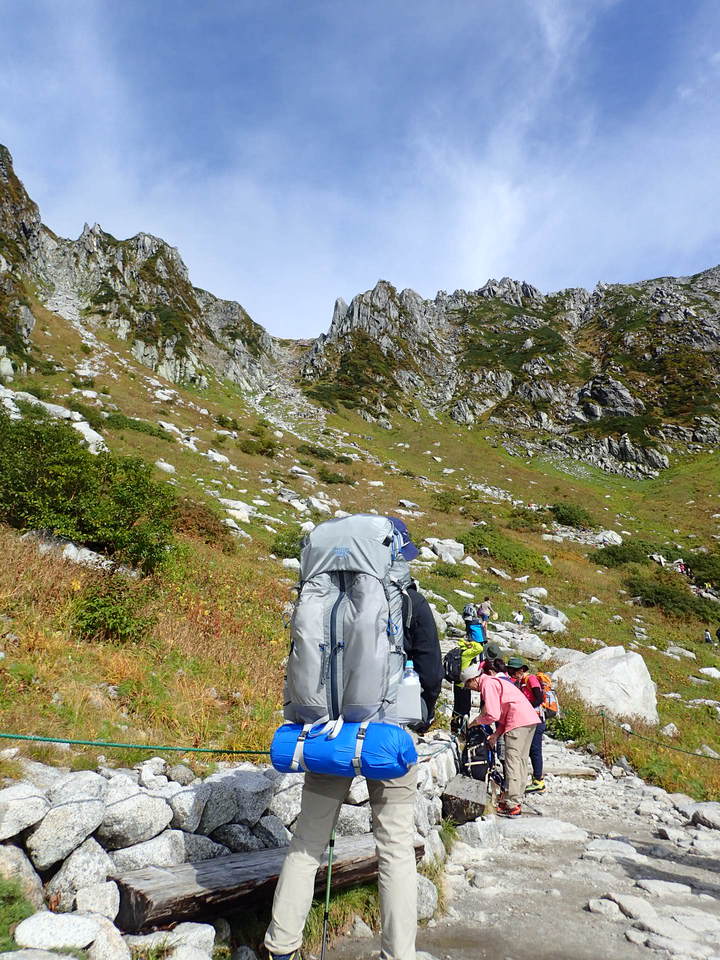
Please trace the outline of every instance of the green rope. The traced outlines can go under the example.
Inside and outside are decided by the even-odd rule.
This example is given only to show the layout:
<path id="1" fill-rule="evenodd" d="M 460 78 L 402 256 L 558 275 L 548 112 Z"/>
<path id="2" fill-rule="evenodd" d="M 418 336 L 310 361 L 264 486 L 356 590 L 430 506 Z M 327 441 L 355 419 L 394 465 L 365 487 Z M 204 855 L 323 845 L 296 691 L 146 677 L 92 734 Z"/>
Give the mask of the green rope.
<path id="1" fill-rule="evenodd" d="M 718 762 L 719 758 L 697 753 L 659 741 L 645 736 L 625 727 L 620 723 L 607 716 L 604 711 L 600 711 L 600 716 L 620 729 L 628 736 L 632 736 L 660 747 L 677 752 L 699 759 L 710 760 Z"/>
<path id="2" fill-rule="evenodd" d="M 164 752 L 197 753 L 229 755 L 271 755 L 268 750 L 238 750 L 226 748 L 205 748 L 151 745 L 103 741 L 80 740 L 28 735 L 0 733 L 0 739 L 53 743 L 83 746 L 96 746 L 106 748 L 127 748 L 154 751 L 160 753 Z"/>

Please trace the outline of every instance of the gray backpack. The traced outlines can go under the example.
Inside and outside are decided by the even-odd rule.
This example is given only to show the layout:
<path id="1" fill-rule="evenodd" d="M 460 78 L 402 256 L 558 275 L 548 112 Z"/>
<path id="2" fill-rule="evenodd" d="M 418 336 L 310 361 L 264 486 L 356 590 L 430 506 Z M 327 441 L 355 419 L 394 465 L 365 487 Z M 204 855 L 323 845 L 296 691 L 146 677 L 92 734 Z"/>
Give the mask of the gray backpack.
<path id="1" fill-rule="evenodd" d="M 396 719 L 396 697 L 404 666 L 403 596 L 410 581 L 409 567 L 399 551 L 403 541 L 388 518 L 367 513 L 328 521 L 317 526 L 305 539 L 301 553 L 301 583 L 291 622 L 291 648 L 287 665 L 284 714 L 287 721 L 309 726 L 325 721 L 360 722 L 364 731 L 369 722 Z"/>

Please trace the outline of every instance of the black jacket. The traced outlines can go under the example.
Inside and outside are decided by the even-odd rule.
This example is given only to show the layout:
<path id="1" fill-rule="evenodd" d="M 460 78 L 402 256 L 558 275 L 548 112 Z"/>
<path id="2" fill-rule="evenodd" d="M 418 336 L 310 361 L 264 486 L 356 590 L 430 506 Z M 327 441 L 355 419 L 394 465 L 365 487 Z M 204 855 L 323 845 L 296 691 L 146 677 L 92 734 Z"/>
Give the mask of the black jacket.
<path id="1" fill-rule="evenodd" d="M 403 618 L 406 625 L 404 641 L 404 646 L 407 657 L 413 661 L 414 668 L 418 674 L 422 690 L 422 698 L 427 708 L 428 724 L 434 716 L 435 705 L 440 693 L 443 677 L 442 658 L 435 621 L 427 600 L 417 589 L 414 583 L 408 587 L 408 596 L 403 597 Z M 409 605 L 411 605 L 410 624 L 407 628 Z"/>

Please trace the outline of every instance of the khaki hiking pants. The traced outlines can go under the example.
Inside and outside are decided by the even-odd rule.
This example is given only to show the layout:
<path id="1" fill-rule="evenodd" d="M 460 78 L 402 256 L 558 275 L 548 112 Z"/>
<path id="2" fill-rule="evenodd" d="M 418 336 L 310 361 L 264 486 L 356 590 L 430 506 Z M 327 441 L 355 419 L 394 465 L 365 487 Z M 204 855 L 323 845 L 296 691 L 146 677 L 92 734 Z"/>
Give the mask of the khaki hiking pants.
<path id="1" fill-rule="evenodd" d="M 505 744 L 505 789 L 507 806 L 513 807 L 522 803 L 527 785 L 529 766 L 529 753 L 536 727 L 536 723 L 525 726 L 520 726 L 504 734 Z"/>
<path id="2" fill-rule="evenodd" d="M 368 780 L 373 830 L 379 859 L 378 874 L 382 930 L 380 960 L 416 960 L 415 949 L 417 906 L 416 862 L 414 848 L 414 808 L 418 769 L 414 766 L 405 776 L 391 780 Z M 301 811 L 294 828 L 294 835 L 281 871 L 274 897 L 271 921 L 263 942 L 272 955 L 290 953 L 301 945 L 305 921 L 312 903 L 316 874 L 352 779 L 343 777 L 306 773 L 303 789 Z"/>

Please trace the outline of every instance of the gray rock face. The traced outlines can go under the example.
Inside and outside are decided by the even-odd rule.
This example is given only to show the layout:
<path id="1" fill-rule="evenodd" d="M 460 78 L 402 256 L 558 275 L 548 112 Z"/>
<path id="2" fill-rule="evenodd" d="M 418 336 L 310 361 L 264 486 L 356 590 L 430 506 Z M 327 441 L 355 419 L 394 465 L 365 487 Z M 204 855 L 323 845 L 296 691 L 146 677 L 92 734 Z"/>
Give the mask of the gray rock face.
<path id="1" fill-rule="evenodd" d="M 212 788 L 198 828 L 199 833 L 210 834 L 220 826 L 232 822 L 241 822 L 253 826 L 260 818 L 267 808 L 273 794 L 273 784 L 260 773 L 248 770 L 232 770 L 212 776 L 204 782 Z"/>
<path id="2" fill-rule="evenodd" d="M 203 835 L 183 833 L 183 840 L 185 852 L 185 858 L 187 862 L 197 862 L 216 858 L 217 857 L 226 855 L 231 852 L 228 847 L 214 841 Z"/>
<path id="3" fill-rule="evenodd" d="M 0 790 L 0 840 L 5 840 L 13 837 L 42 820 L 49 809 L 50 805 L 44 793 L 28 783 L 20 783 Z"/>
<path id="4" fill-rule="evenodd" d="M 280 819 L 276 816 L 271 814 L 262 817 L 255 826 L 253 831 L 256 837 L 261 840 L 264 846 L 269 848 L 286 846 L 290 843 L 291 835 Z"/>
<path id="5" fill-rule="evenodd" d="M 118 914 L 120 900 L 119 889 L 116 883 L 111 881 L 92 884 L 80 888 L 76 895 L 75 907 L 78 912 L 96 914 L 106 917 L 112 922 Z"/>
<path id="6" fill-rule="evenodd" d="M 570 688 L 588 704 L 602 709 L 621 718 L 636 717 L 651 725 L 657 725 L 659 721 L 657 710 L 656 689 L 642 656 L 632 651 L 626 652 L 623 647 L 603 647 L 586 656 L 583 660 L 568 663 L 556 670 L 553 676 L 556 682 Z"/>
<path id="7" fill-rule="evenodd" d="M 609 919 L 619 919 L 622 915 L 618 906 L 615 902 L 608 899 L 603 899 L 593 898 L 588 901 L 587 908 L 591 913 L 599 914 Z"/>
<path id="8" fill-rule="evenodd" d="M 57 914 L 46 911 L 42 911 L 20 922 L 15 931 L 15 939 L 21 947 L 45 949 L 71 948 L 82 949 L 91 944 L 101 930 L 98 920 L 92 917 L 73 913 Z"/>
<path id="9" fill-rule="evenodd" d="M 123 874 L 149 865 L 162 866 L 174 866 L 186 861 L 184 835 L 182 831 L 174 830 L 165 830 L 164 832 L 146 841 L 130 846 L 115 850 L 111 855 L 114 866 L 114 875 L 119 877 Z"/>
<path id="10" fill-rule="evenodd" d="M 188 786 L 193 783 L 195 776 L 191 768 L 183 764 L 175 764 L 168 769 L 168 775 L 169 779 L 178 783 L 184 786 Z"/>
<path id="11" fill-rule="evenodd" d="M 48 798 L 53 806 L 55 806 L 72 801 L 86 799 L 96 799 L 103 800 L 107 792 L 108 786 L 108 780 L 99 774 L 90 771 L 81 771 L 70 774 L 49 790 Z"/>
<path id="12" fill-rule="evenodd" d="M 417 914 L 418 920 L 428 920 L 432 918 L 437 908 L 438 902 L 438 892 L 436 887 L 429 879 L 418 873 L 417 880 Z"/>
<path id="13" fill-rule="evenodd" d="M 640 399 L 634 398 L 628 389 L 621 383 L 608 376 L 598 376 L 589 381 L 579 392 L 579 401 L 594 403 L 602 408 L 603 415 L 617 416 L 634 415 L 644 411 L 645 405 Z"/>
<path id="14" fill-rule="evenodd" d="M 185 789 L 181 789 L 168 799 L 173 812 L 171 826 L 191 833 L 195 832 L 199 826 L 209 798 L 212 793 L 212 787 L 204 783 Z"/>
<path id="15" fill-rule="evenodd" d="M 256 837 L 246 824 L 227 824 L 216 829 L 212 834 L 212 839 L 225 846 L 232 852 L 250 852 L 265 847 L 261 840 Z"/>
<path id="16" fill-rule="evenodd" d="M 88 960 L 131 960 L 131 953 L 120 932 L 109 922 L 101 923 L 101 928 L 95 940 L 88 951 Z"/>
<path id="17" fill-rule="evenodd" d="M 692 822 L 698 824 L 720 831 L 720 802 L 703 802 L 696 806 L 692 815 Z"/>
<path id="18" fill-rule="evenodd" d="M 336 827 L 336 832 L 338 836 L 355 836 L 370 832 L 370 812 L 368 808 L 364 807 L 360 807 L 348 804 L 342 804 Z"/>
<path id="19" fill-rule="evenodd" d="M 150 839 L 164 830 L 172 820 L 173 812 L 170 806 L 164 799 L 140 793 L 136 793 L 124 799 L 108 803 L 101 823 L 97 831 L 98 838 L 106 848 L 113 850 L 133 845 Z"/>
<path id="20" fill-rule="evenodd" d="M 89 799 L 71 801 L 52 807 L 26 840 L 26 847 L 30 857 L 37 869 L 43 870 L 64 859 L 95 831 L 102 821 L 105 813 L 105 806 L 103 800 Z"/>
<path id="21" fill-rule="evenodd" d="M 170 948 L 185 947 L 194 947 L 208 955 L 212 952 L 215 942 L 215 930 L 211 925 L 207 924 L 185 922 L 179 924 L 170 931 L 159 931 L 149 934 L 129 935 L 124 938 L 131 950 L 148 950 L 162 946 L 166 946 Z"/>
<path id="22" fill-rule="evenodd" d="M 93 838 L 89 838 L 69 856 L 47 885 L 47 893 L 49 900 L 57 901 L 57 909 L 67 911 L 72 910 L 78 889 L 91 884 L 105 882 L 114 870 L 114 863 L 103 849 Z"/>
<path id="23" fill-rule="evenodd" d="M 2 844 L 0 848 L 0 877 L 6 880 L 13 880 L 17 882 L 27 900 L 37 909 L 43 908 L 44 904 L 43 886 L 40 878 L 34 869 L 30 861 L 21 849 L 10 844 Z"/>
<path id="24" fill-rule="evenodd" d="M 285 826 L 289 826 L 296 820 L 301 808 L 301 804 L 302 784 L 296 786 L 275 794 L 272 799 L 268 808 L 268 812 L 276 816 Z"/>

